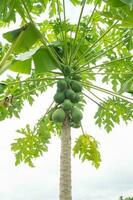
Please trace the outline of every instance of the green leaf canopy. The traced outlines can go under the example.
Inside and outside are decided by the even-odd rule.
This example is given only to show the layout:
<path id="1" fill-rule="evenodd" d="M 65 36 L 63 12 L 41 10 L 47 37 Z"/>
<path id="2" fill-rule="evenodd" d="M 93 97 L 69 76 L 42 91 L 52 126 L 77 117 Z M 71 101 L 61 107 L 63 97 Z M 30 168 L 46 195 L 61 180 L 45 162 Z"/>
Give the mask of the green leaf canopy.
<path id="1" fill-rule="evenodd" d="M 133 77 L 131 77 L 131 78 L 124 82 L 120 90 L 120 93 L 129 92 L 129 93 L 133 93 Z"/>
<path id="2" fill-rule="evenodd" d="M 121 7 L 126 5 L 120 0 L 108 0 L 108 4 L 114 7 Z"/>
<path id="3" fill-rule="evenodd" d="M 22 56 L 24 60 L 18 60 L 14 59 L 9 66 L 10 70 L 21 73 L 30 74 L 32 67 L 32 61 L 34 62 L 35 72 L 38 73 L 42 73 L 47 72 L 59 67 L 59 65 L 52 56 L 49 50 L 49 48 L 41 47 L 36 50 L 32 49 L 34 50 L 30 57 L 31 58 L 25 59 L 25 55 L 23 54 L 24 55 L 21 54 L 21 58 Z M 8 32 L 3 34 L 3 36 L 8 42 L 12 43 L 13 48 L 13 52 L 16 54 L 24 53 L 29 51 L 31 48 L 38 40 L 41 37 L 39 32 L 36 28 L 34 24 L 30 23 L 18 29 L 14 30 Z M 20 38 L 16 45 L 15 43 L 18 38 L 19 36 Z M 29 54 L 30 56 L 30 51 Z"/>
<path id="4" fill-rule="evenodd" d="M 133 5 L 133 0 L 122 0 L 120 1 L 130 6 L 131 5 Z"/>
<path id="5" fill-rule="evenodd" d="M 16 60 L 11 63 L 10 70 L 14 71 L 15 72 L 27 74 L 30 74 L 31 72 L 31 68 L 32 60 L 30 59 L 28 59 L 23 61 L 19 60 Z"/>
<path id="6" fill-rule="evenodd" d="M 86 161 L 91 161 L 93 165 L 97 168 L 99 167 L 101 160 L 100 154 L 98 148 L 98 142 L 91 136 L 87 134 L 83 134 L 85 135 L 82 135 L 76 140 L 75 145 L 73 149 L 74 156 L 78 155 L 81 160 L 83 161 L 88 160 Z"/>
<path id="7" fill-rule="evenodd" d="M 35 24 L 30 23 L 18 29 L 11 31 L 8 32 L 3 34 L 3 37 L 8 41 L 12 43 L 14 43 L 16 39 L 17 39 L 20 34 L 21 34 L 20 40 L 18 42 L 14 49 L 14 53 L 21 53 L 29 50 L 37 41 L 40 37 L 40 33 L 39 35 L 38 31 L 34 25 Z"/>
<path id="8" fill-rule="evenodd" d="M 6 88 L 8 86 L 4 83 L 0 83 L 0 94 L 2 94 Z"/>
<path id="9" fill-rule="evenodd" d="M 55 69 L 58 68 L 58 63 L 54 60 L 49 51 L 47 48 L 41 48 L 33 55 L 33 59 L 35 67 L 35 72 L 38 73 L 42 73 L 50 71 Z"/>

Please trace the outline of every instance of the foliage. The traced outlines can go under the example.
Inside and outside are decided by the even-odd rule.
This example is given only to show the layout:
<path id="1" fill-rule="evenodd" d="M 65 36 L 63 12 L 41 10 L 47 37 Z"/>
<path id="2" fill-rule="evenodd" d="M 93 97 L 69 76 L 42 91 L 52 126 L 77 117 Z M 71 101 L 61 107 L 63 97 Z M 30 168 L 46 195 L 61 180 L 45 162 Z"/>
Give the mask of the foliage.
<path id="1" fill-rule="evenodd" d="M 37 75 L 33 73 L 31 76 L 25 79 L 23 79 L 19 76 L 17 74 L 16 78 L 14 78 L 10 76 L 4 81 L 1 84 L 2 87 L 4 83 L 4 89 L 5 90 L 1 89 L 0 96 L 0 103 L 3 107 L 6 113 L 6 115 L 4 115 L 3 119 L 7 118 L 11 118 L 12 116 L 19 117 L 19 114 L 23 107 L 25 101 L 28 101 L 30 105 L 32 105 L 36 96 L 40 95 L 39 94 L 45 92 L 48 87 L 53 85 L 55 81 L 54 79 L 47 79 L 47 76 L 45 75 Z M 6 89 L 5 87 L 6 84 Z"/>
<path id="2" fill-rule="evenodd" d="M 133 104 L 131 103 L 129 103 L 123 100 L 121 100 L 118 98 L 110 98 L 102 104 L 102 107 L 99 107 L 99 108 L 95 115 L 96 123 L 99 127 L 103 126 L 105 128 L 107 132 L 110 132 L 114 126 L 115 122 L 117 124 L 119 124 L 121 119 L 123 119 L 127 124 L 127 122 L 132 120 L 133 118 Z"/>
<path id="3" fill-rule="evenodd" d="M 130 78 L 124 82 L 119 92 L 122 93 L 127 92 L 133 94 L 133 77 Z"/>
<path id="4" fill-rule="evenodd" d="M 3 0 L 1 1 L 0 14 L 0 23 L 2 27 L 4 21 L 4 24 L 12 22 L 16 22 L 17 15 L 20 15 L 24 22 L 25 20 L 26 22 L 27 16 L 23 11 L 24 9 L 24 5 L 28 7 L 27 8 L 30 12 L 30 13 L 35 15 L 36 16 L 40 15 L 42 13 L 48 8 L 49 13 L 48 11 L 50 17 L 52 17 L 56 14 L 58 9 L 56 0 L 51 1 L 49 0 L 30 0 L 26 1 L 22 0 Z M 111 0 L 107 1 L 104 1 L 105 5 L 107 5 L 109 8 L 110 5 L 114 7 L 123 7 L 130 6 L 133 4 L 132 0 L 121 0 L 113 1 L 115 0 Z M 100 5 L 104 2 L 101 0 L 89 0 L 85 2 L 89 4 L 94 3 L 98 3 L 98 5 Z M 85 1 L 79 0 L 70 0 L 73 5 L 83 5 L 81 4 Z M 58 1 L 58 3 L 60 11 L 62 10 L 62 2 L 59 0 Z"/>
<path id="5" fill-rule="evenodd" d="M 74 156 L 79 155 L 79 158 L 81 158 L 82 162 L 86 160 L 89 161 L 91 161 L 93 165 L 97 168 L 99 167 L 101 160 L 100 154 L 98 148 L 98 142 L 91 136 L 87 134 L 83 134 L 85 135 L 81 135 L 77 140 L 76 138 L 76 143 L 73 149 Z"/>
<path id="6" fill-rule="evenodd" d="M 51 137 L 56 131 L 60 132 L 60 128 L 59 124 L 58 126 L 53 123 L 50 121 L 48 116 L 43 116 L 31 130 L 30 125 L 27 124 L 26 127 L 16 131 L 20 134 L 21 134 L 21 137 L 16 139 L 15 138 L 15 143 L 12 143 L 11 148 L 15 153 L 16 159 L 16 165 L 21 164 L 19 163 L 23 162 L 27 164 L 31 167 L 34 167 L 33 162 L 33 160 L 43 155 L 43 153 L 48 151 L 48 145 L 50 142 Z"/>
<path id="7" fill-rule="evenodd" d="M 51 16 L 55 15 L 56 11 L 56 1 L 44 0 L 30 0 L 26 1 L 20 0 L 6 0 L 8 1 L 2 0 L 1 3 L 0 11 L 0 15 L 1 25 L 3 25 L 3 21 L 5 25 L 5 23 L 9 23 L 13 21 L 15 23 L 17 19 L 17 15 L 20 15 L 23 20 L 25 21 L 27 17 L 27 15 L 23 12 L 24 8 L 24 6 L 23 2 L 24 2 L 28 9 L 31 13 L 37 16 L 44 12 L 46 9 L 48 5 L 49 9 L 49 16 Z"/>
<path id="8" fill-rule="evenodd" d="M 133 200 L 133 197 L 127 197 L 125 198 L 121 196 L 120 199 L 121 200 Z"/>
<path id="9" fill-rule="evenodd" d="M 51 134 L 56 128 L 51 119 L 51 115 L 59 109 L 63 109 L 62 101 L 67 100 L 71 101 L 72 108 L 75 108 L 79 111 L 74 115 L 73 110 L 64 108 L 65 115 L 69 116 L 71 126 L 77 128 L 81 127 L 82 112 L 86 103 L 86 99 L 95 103 L 99 106 L 98 110 L 95 115 L 96 124 L 100 127 L 104 127 L 107 132 L 111 131 L 115 124 L 119 124 L 122 119 L 126 122 L 133 120 L 133 108 L 132 89 L 133 81 L 132 77 L 133 71 L 133 57 L 132 53 L 133 47 L 133 38 L 132 34 L 133 22 L 132 1 L 122 0 L 115 1 L 113 0 L 106 1 L 96 0 L 69 0 L 74 6 L 79 5 L 81 10 L 77 24 L 72 24 L 66 16 L 66 1 L 55 0 L 51 1 L 47 0 L 29 0 L 13 1 L 9 0 L 3 2 L 0 8 L 0 26 L 2 26 L 15 22 L 18 15 L 21 19 L 21 23 L 18 29 L 7 32 L 3 36 L 9 44 L 4 47 L 1 44 L 0 53 L 0 73 L 2 73 L 7 69 L 20 73 L 26 74 L 25 80 L 18 75 L 14 78 L 10 77 L 6 80 L 0 83 L 0 120 L 14 116 L 19 117 L 19 114 L 24 105 L 25 100 L 32 104 L 36 96 L 47 90 L 49 86 L 57 85 L 57 91 L 54 97 L 55 103 L 49 108 L 49 122 L 47 117 L 43 120 L 44 126 L 42 132 L 47 136 L 43 141 L 38 132 L 38 128 L 31 129 L 28 124 L 26 128 L 19 131 L 24 137 L 18 138 L 12 146 L 12 150 L 16 151 L 17 164 L 23 161 L 33 166 L 32 159 L 37 157 L 47 150 L 47 144 L 50 140 Z M 82 160 L 91 160 L 93 165 L 98 168 L 100 161 L 100 155 L 98 149 L 98 145 L 95 139 L 87 134 L 82 134 L 76 141 L 74 148 L 74 155 L 78 154 Z M 87 4 L 92 6 L 92 10 L 87 16 L 83 16 L 84 9 Z M 51 19 L 41 19 L 39 23 L 37 18 L 46 12 L 47 10 Z M 95 80 L 99 85 L 104 83 L 109 84 L 111 90 L 96 85 Z M 56 98 L 58 93 L 63 93 L 63 99 L 59 103 Z M 106 94 L 106 99 L 99 95 L 96 91 Z M 42 127 L 39 122 L 37 127 Z M 62 98 L 58 95 L 58 100 Z M 33 141 L 28 144 L 28 140 Z M 63 81 L 62 85 L 59 81 Z M 46 134 L 43 130 L 47 130 Z"/>

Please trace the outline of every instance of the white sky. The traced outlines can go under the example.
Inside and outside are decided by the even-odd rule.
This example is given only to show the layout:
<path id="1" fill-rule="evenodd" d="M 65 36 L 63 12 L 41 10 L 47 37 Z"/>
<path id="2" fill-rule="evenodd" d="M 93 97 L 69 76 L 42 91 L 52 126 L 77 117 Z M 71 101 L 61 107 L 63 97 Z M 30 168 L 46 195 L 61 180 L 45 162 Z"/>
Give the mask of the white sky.
<path id="1" fill-rule="evenodd" d="M 116 126 L 110 134 L 107 134 L 104 130 L 100 130 L 94 123 L 93 117 L 98 106 L 88 100 L 88 105 L 85 110 L 83 125 L 86 132 L 93 135 L 100 143 L 100 147 L 102 158 L 102 162 L 101 166 L 97 171 L 89 162 L 82 163 L 77 159 L 72 159 L 73 183 L 73 200 L 118 200 L 119 195 L 133 196 L 133 153 L 132 149 L 133 145 L 133 127 L 131 122 L 127 127 L 123 122 L 120 126 Z M 53 90 L 51 90 L 44 95 L 42 95 L 34 104 L 31 108 L 27 103 L 21 114 L 21 120 L 15 118 L 0 122 L 0 200 L 40 200 L 44 199 L 49 200 L 53 200 L 58 199 L 59 171 L 60 140 L 57 137 L 53 138 L 49 147 L 49 152 L 44 155 L 43 157 L 36 160 L 36 168 L 32 169 L 27 166 L 22 164 L 16 168 L 14 164 L 15 161 L 13 152 L 10 149 L 10 145 L 18 135 L 15 131 L 17 129 L 23 127 L 29 122 L 33 126 L 44 112 L 52 98 Z M 72 132 L 73 141 L 81 133 L 80 129 L 77 130 L 73 129 Z M 77 19 L 78 13 L 78 9 L 72 11 L 74 13 L 73 20 Z M 69 6 L 69 15 L 73 15 Z"/>

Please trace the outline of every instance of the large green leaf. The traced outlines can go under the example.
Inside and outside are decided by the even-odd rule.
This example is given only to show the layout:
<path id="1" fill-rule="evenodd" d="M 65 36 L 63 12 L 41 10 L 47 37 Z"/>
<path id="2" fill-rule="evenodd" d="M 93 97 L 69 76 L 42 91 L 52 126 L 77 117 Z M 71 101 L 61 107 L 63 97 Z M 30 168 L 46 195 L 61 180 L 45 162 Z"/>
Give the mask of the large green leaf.
<path id="1" fill-rule="evenodd" d="M 28 14 L 27 16 L 25 11 L 24 13 L 24 8 L 23 4 L 21 0 L 0 0 L 0 26 L 4 26 L 7 22 L 9 24 L 12 22 L 16 22 L 18 17 L 18 14 L 24 21 L 28 18 Z M 55 16 L 56 12 L 57 12 L 56 1 L 57 0 L 26 0 L 24 2 L 26 6 L 29 11 L 30 14 L 35 16 L 37 17 L 41 15 L 47 9 L 48 12 L 50 16 Z M 60 8 L 62 7 L 61 0 L 59 0 L 59 4 Z"/>
<path id="2" fill-rule="evenodd" d="M 107 3 L 112 6 L 115 7 L 120 7 L 125 5 L 122 1 L 118 0 L 108 0 Z"/>
<path id="3" fill-rule="evenodd" d="M 4 120 L 5 119 L 7 115 L 7 111 L 5 107 L 2 105 L 0 105 L 0 121 Z"/>
<path id="4" fill-rule="evenodd" d="M 28 59 L 23 61 L 21 60 L 14 60 L 9 68 L 11 70 L 15 72 L 27 74 L 30 74 L 31 70 L 31 61 L 33 60 L 30 59 Z"/>
<path id="5" fill-rule="evenodd" d="M 122 2 L 128 5 L 133 5 L 133 0 L 119 0 Z"/>
<path id="6" fill-rule="evenodd" d="M 10 31 L 3 34 L 3 36 L 7 41 L 12 43 L 18 36 L 21 32 L 27 29 L 27 25 L 26 25 L 22 27 L 21 28 Z"/>
<path id="7" fill-rule="evenodd" d="M 71 0 L 72 4 L 76 5 L 74 6 L 81 4 L 81 0 Z"/>
<path id="8" fill-rule="evenodd" d="M 0 83 L 0 94 L 2 94 L 6 88 L 8 86 L 4 83 Z"/>
<path id="9" fill-rule="evenodd" d="M 22 27 L 18 29 L 11 31 L 8 32 L 3 34 L 3 37 L 8 41 L 12 43 L 14 43 L 17 38 L 20 34 L 22 34 L 20 39 L 16 45 L 14 49 L 15 54 L 16 53 L 19 53 L 27 51 L 31 48 L 34 43 L 35 45 L 35 43 L 40 37 L 40 36 L 37 29 L 36 28 L 32 23 L 29 23 L 29 24 Z"/>
<path id="10" fill-rule="evenodd" d="M 123 9 L 123 13 L 126 15 L 123 17 L 122 24 L 122 26 L 128 28 L 132 28 L 133 26 L 133 11 L 129 6 L 125 6 Z"/>
<path id="11" fill-rule="evenodd" d="M 46 91 L 49 86 L 50 85 L 54 85 L 55 80 L 48 80 L 43 77 L 46 77 L 47 79 L 47 75 L 42 74 L 40 75 L 33 73 L 31 75 L 24 79 L 24 76 L 19 76 L 17 73 L 16 77 L 12 77 L 10 75 L 3 83 L 7 85 L 5 92 L 4 90 L 1 96 L 0 94 L 0 100 L 2 103 L 2 105 L 5 101 L 4 96 L 5 95 L 11 104 L 8 104 L 8 107 L 6 107 L 7 112 L 8 111 L 4 119 L 7 118 L 15 117 L 20 118 L 20 113 L 23 108 L 25 104 L 23 103 L 26 101 L 31 105 L 32 105 L 35 99 L 33 98 L 38 97 L 38 95 Z M 41 128 L 40 133 L 42 130 Z M 12 98 L 13 96 L 13 100 Z"/>
<path id="12" fill-rule="evenodd" d="M 101 107 L 99 107 L 97 112 L 96 113 L 94 117 L 96 120 L 96 122 L 95 122 L 100 128 L 103 127 L 109 133 L 114 128 L 115 124 L 120 124 L 121 119 L 127 124 L 129 122 L 133 119 L 133 104 L 128 102 L 124 100 L 122 100 L 118 98 L 107 98 L 109 99 L 103 102 Z"/>
<path id="13" fill-rule="evenodd" d="M 77 155 L 79 155 L 79 158 L 83 161 L 88 160 L 86 161 L 91 161 L 93 165 L 97 168 L 100 166 L 101 158 L 99 151 L 98 144 L 98 142 L 91 136 L 87 134 L 83 134 L 85 135 L 81 135 L 80 137 L 76 139 L 75 144 L 73 150 L 74 156 Z"/>
<path id="14" fill-rule="evenodd" d="M 122 86 L 119 92 L 122 93 L 126 92 L 130 92 L 133 93 L 133 77 L 132 77 L 126 81 Z"/>
<path id="15" fill-rule="evenodd" d="M 35 72 L 37 73 L 41 73 L 50 71 L 54 69 L 58 68 L 58 64 L 57 63 L 51 55 L 48 49 L 47 48 L 43 48 L 43 47 L 39 49 L 33 56 L 34 63 L 35 65 Z"/>
<path id="16" fill-rule="evenodd" d="M 9 69 L 15 72 L 27 74 L 30 74 L 32 65 L 32 60 L 34 61 L 35 71 L 37 73 L 42 73 L 50 71 L 54 69 L 58 68 L 58 64 L 54 59 L 48 49 L 49 48 L 45 48 L 41 47 L 37 50 L 38 49 L 32 49 L 32 50 L 19 55 L 18 57 L 17 55 L 17 59 L 13 60 L 8 66 Z"/>
<path id="17" fill-rule="evenodd" d="M 37 124 L 33 127 L 33 129 L 30 128 L 30 125 L 26 125 L 26 127 L 19 130 L 17 132 L 21 134 L 21 137 L 16 139 L 14 143 L 12 143 L 11 148 L 11 150 L 15 152 L 16 161 L 15 164 L 18 165 L 22 162 L 26 163 L 27 164 L 31 167 L 35 166 L 34 165 L 33 163 L 34 159 L 35 159 L 41 156 L 46 152 L 48 151 L 48 144 L 50 143 L 51 135 L 56 132 L 59 131 L 60 131 L 60 127 L 56 125 L 51 121 L 49 120 L 49 116 L 45 116 L 38 120 Z"/>

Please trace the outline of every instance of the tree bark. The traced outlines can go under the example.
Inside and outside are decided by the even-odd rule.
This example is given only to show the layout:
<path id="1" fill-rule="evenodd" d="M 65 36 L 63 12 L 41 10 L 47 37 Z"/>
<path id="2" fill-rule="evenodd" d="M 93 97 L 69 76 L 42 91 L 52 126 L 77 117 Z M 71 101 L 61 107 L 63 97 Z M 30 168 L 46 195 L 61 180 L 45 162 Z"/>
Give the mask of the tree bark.
<path id="1" fill-rule="evenodd" d="M 67 116 L 62 126 L 61 143 L 61 147 L 60 164 L 60 195 L 59 199 L 62 200 L 72 200 L 72 194 L 71 177 L 71 131 L 69 119 L 68 120 Z"/>

